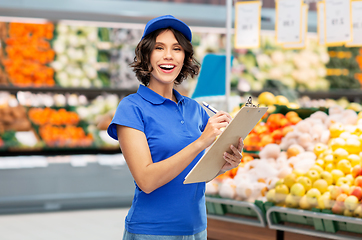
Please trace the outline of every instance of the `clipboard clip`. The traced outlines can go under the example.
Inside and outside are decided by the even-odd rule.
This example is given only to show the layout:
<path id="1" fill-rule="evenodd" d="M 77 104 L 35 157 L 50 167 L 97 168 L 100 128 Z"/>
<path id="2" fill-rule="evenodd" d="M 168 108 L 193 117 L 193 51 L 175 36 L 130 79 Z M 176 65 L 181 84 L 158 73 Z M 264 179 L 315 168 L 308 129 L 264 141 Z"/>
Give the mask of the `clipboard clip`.
<path id="1" fill-rule="evenodd" d="M 259 107 L 259 103 L 258 105 L 254 105 L 252 102 L 252 98 L 253 97 L 249 96 L 245 104 L 246 107 L 251 107 L 258 108 Z"/>

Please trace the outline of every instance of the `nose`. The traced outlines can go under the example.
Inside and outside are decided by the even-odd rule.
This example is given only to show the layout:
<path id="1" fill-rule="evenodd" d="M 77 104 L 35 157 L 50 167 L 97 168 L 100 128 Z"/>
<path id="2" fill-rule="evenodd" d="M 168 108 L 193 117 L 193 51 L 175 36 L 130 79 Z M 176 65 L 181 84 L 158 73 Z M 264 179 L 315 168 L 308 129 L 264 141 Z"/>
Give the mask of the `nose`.
<path id="1" fill-rule="evenodd" d="M 167 60 L 165 59 L 169 60 L 173 58 L 172 56 L 172 52 L 171 49 L 169 49 L 165 51 L 164 54 L 164 59 Z"/>

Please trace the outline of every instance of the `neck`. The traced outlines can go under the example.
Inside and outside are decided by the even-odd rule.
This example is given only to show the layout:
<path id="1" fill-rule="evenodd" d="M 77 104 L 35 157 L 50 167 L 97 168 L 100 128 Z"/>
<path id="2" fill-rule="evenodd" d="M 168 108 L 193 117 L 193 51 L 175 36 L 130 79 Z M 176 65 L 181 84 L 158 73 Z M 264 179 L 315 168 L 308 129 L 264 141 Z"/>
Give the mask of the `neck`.
<path id="1" fill-rule="evenodd" d="M 165 98 L 169 99 L 173 101 L 177 102 L 177 100 L 173 93 L 173 84 L 163 84 L 165 85 L 157 84 L 152 84 L 152 82 L 150 82 L 148 86 L 148 88 L 152 90 Z"/>

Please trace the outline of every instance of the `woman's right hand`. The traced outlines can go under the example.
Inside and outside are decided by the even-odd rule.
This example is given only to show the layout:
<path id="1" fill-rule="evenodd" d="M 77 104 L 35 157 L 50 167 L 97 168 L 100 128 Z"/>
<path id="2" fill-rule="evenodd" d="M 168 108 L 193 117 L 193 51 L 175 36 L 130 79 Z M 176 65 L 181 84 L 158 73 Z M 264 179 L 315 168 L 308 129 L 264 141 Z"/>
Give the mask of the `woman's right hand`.
<path id="1" fill-rule="evenodd" d="M 217 136 L 218 136 L 222 133 L 221 129 L 226 127 L 230 122 L 233 118 L 226 112 L 222 111 L 218 111 L 214 116 L 210 117 L 206 126 L 202 134 L 199 139 L 202 143 L 204 147 L 205 148 L 209 147 L 215 140 Z"/>

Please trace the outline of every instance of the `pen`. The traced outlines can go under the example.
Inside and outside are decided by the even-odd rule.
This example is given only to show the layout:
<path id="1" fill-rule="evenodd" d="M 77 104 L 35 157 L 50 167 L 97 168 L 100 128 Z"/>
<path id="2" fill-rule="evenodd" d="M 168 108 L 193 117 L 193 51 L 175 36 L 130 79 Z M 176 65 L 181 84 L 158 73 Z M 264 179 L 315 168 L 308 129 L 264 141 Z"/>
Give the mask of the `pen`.
<path id="1" fill-rule="evenodd" d="M 216 114 L 218 111 L 207 103 L 206 102 L 202 102 L 203 105 L 211 111 Z"/>

